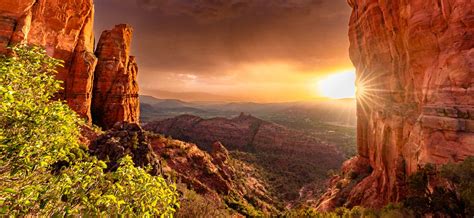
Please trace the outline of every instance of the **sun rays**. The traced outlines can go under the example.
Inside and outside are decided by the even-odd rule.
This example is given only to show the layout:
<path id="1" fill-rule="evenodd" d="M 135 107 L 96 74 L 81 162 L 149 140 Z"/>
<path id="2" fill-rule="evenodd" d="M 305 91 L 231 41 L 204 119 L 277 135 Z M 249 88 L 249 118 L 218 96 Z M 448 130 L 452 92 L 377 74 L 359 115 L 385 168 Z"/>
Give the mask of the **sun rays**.
<path id="1" fill-rule="evenodd" d="M 383 78 L 384 74 L 379 74 L 375 75 L 375 73 L 364 73 L 357 77 L 356 84 L 356 98 L 359 106 L 358 109 L 361 110 L 363 114 L 367 116 L 370 112 L 371 108 L 384 106 L 382 105 L 386 95 L 390 93 L 390 89 L 387 86 L 385 78 Z"/>
<path id="2" fill-rule="evenodd" d="M 355 74 L 355 73 L 352 69 L 351 71 L 347 71 L 335 73 L 329 75 L 323 79 L 318 81 L 318 92 L 323 96 L 332 99 L 356 98 Z"/>

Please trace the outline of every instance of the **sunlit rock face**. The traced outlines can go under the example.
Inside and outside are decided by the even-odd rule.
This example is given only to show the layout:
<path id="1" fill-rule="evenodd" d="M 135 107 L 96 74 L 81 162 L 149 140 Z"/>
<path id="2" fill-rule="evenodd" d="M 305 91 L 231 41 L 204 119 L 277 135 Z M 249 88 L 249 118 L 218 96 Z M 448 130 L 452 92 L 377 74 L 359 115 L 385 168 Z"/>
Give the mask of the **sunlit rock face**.
<path id="1" fill-rule="evenodd" d="M 94 8 L 92 0 L 66 0 L 62 1 L 54 0 L 0 0 L 0 53 L 4 53 L 7 46 L 22 43 L 32 44 L 45 47 L 49 55 L 64 61 L 64 67 L 60 68 L 57 78 L 63 81 L 64 90 L 59 93 L 58 97 L 67 101 L 70 107 L 83 117 L 89 120 L 91 116 L 90 111 L 92 92 L 93 73 L 96 65 L 96 59 L 93 53 L 94 46 L 93 25 Z"/>
<path id="2" fill-rule="evenodd" d="M 132 35 L 132 28 L 124 24 L 115 26 L 112 30 L 103 32 L 97 45 L 96 54 L 99 59 L 95 73 L 92 111 L 94 123 L 106 129 L 110 128 L 117 122 L 139 123 L 139 106 L 137 78 L 138 68 L 134 57 L 130 56 L 130 52 Z"/>
<path id="3" fill-rule="evenodd" d="M 474 155 L 474 22 L 473 2 L 469 0 L 416 0 L 406 1 L 348 0 L 353 10 L 350 22 L 349 36 L 351 44 L 350 51 L 351 58 L 357 69 L 357 78 L 360 92 L 358 98 L 358 158 L 351 160 L 353 164 L 365 163 L 372 170 L 370 175 L 356 184 L 345 196 L 345 201 L 336 203 L 336 199 L 341 199 L 341 193 L 332 188 L 326 193 L 319 206 L 322 210 L 344 205 L 349 206 L 362 205 L 368 207 L 380 207 L 390 202 L 397 202 L 405 196 L 405 177 L 417 170 L 418 166 L 428 163 L 440 164 L 461 161 L 470 155 Z"/>
<path id="4" fill-rule="evenodd" d="M 94 77 L 97 88 L 94 89 L 96 98 L 94 108 L 96 123 L 105 128 L 110 128 L 117 122 L 125 121 L 138 124 L 138 100 L 137 67 L 134 57 L 129 56 L 131 36 L 131 28 L 125 25 L 119 25 L 111 31 L 106 31 L 102 36 L 97 51 L 99 59 L 99 65 L 97 66 L 98 60 L 94 53 L 94 40 L 93 27 L 94 9 L 93 0 L 0 0 L 0 53 L 6 53 L 8 46 L 23 43 L 44 47 L 49 55 L 64 61 L 64 67 L 58 69 L 57 79 L 63 81 L 63 89 L 57 97 L 66 101 L 71 108 L 88 121 L 92 122 L 91 109 L 93 95 Z"/>

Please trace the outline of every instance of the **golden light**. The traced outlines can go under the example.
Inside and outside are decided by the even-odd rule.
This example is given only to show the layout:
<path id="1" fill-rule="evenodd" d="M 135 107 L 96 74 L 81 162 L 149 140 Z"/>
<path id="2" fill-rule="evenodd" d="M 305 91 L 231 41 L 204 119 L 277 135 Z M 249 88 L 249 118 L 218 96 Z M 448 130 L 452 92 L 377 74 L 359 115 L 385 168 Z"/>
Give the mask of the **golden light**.
<path id="1" fill-rule="evenodd" d="M 356 77 L 354 71 L 347 71 L 345 72 L 335 73 L 328 76 L 319 81 L 318 82 L 318 90 L 321 95 L 325 97 L 334 99 L 351 98 L 356 98 L 356 88 L 355 81 Z"/>

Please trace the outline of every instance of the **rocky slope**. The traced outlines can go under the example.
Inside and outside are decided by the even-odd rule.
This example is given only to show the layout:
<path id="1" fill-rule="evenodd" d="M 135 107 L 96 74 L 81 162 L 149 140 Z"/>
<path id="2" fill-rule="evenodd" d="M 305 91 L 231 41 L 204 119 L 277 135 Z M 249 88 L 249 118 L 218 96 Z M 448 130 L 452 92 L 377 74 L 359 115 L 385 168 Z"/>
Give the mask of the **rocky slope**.
<path id="1" fill-rule="evenodd" d="M 351 58 L 357 69 L 357 80 L 359 86 L 358 109 L 358 156 L 346 163 L 341 178 L 332 180 L 333 186 L 320 201 L 319 209 L 326 210 L 339 206 L 349 206 L 362 205 L 368 207 L 381 207 L 389 202 L 397 202 L 405 197 L 405 177 L 416 171 L 419 165 L 430 163 L 440 164 L 460 161 L 474 154 L 474 26 L 473 2 L 464 0 L 416 0 L 408 1 L 348 0 L 353 10 L 350 25 L 349 35 L 351 44 L 350 51 Z M 345 181 L 349 177 L 357 177 L 350 185 Z"/>
<path id="2" fill-rule="evenodd" d="M 58 94 L 59 98 L 67 101 L 68 105 L 80 115 L 91 122 L 91 106 L 93 99 L 94 80 L 97 58 L 94 54 L 94 40 L 93 27 L 94 9 L 93 0 L 14 0 L 0 0 L 0 54 L 7 52 L 7 47 L 20 43 L 24 43 L 44 47 L 49 55 L 64 61 L 64 67 L 60 68 L 57 78 L 63 81 L 64 90 Z M 138 90 L 134 87 L 129 89 L 123 88 L 135 83 L 136 66 L 131 63 L 129 69 L 122 73 L 131 73 L 127 76 L 110 73 L 110 76 L 117 76 L 117 80 L 123 84 L 117 84 L 118 90 L 113 95 L 133 96 L 138 94 Z M 115 121 L 122 121 L 122 117 L 128 117 L 127 121 L 138 121 L 138 104 L 127 105 L 129 101 L 121 101 L 122 107 L 131 109 L 125 111 L 128 115 L 112 114 L 118 116 L 105 125 L 107 127 L 112 126 Z M 104 108 L 117 109 L 116 102 L 108 101 L 104 104 L 110 103 L 116 106 L 109 107 L 103 104 Z M 122 46 L 114 49 L 121 50 L 128 55 L 128 48 Z M 112 68 L 108 71 L 120 71 L 116 68 Z M 116 78 L 107 78 L 111 81 Z M 101 61 L 105 60 L 103 55 Z M 128 57 L 124 60 L 129 61 Z"/>
<path id="3" fill-rule="evenodd" d="M 255 169 L 230 157 L 228 152 L 220 142 L 214 142 L 209 153 L 198 148 L 195 144 L 169 139 L 157 134 L 153 134 L 145 131 L 137 124 L 124 123 L 117 123 L 109 130 L 101 134 L 97 134 L 92 141 L 90 147 L 90 152 L 102 160 L 108 160 L 108 168 L 113 171 L 117 166 L 117 161 L 125 155 L 130 155 L 137 166 L 151 166 L 150 174 L 167 176 L 170 181 L 176 181 L 179 186 L 183 185 L 208 199 L 212 199 L 216 204 L 223 204 L 236 213 L 247 215 L 253 215 L 248 211 L 258 211 L 268 213 L 277 213 L 272 197 L 268 194 L 266 182 L 260 180 Z"/>
<path id="4" fill-rule="evenodd" d="M 211 152 L 214 141 L 220 141 L 238 158 L 263 169 L 275 193 L 285 202 L 295 200 L 299 197 L 299 192 L 302 187 L 311 183 L 324 181 L 328 170 L 338 168 L 343 160 L 343 156 L 334 145 L 324 143 L 299 131 L 289 129 L 280 125 L 264 121 L 249 115 L 242 114 L 234 119 L 219 118 L 205 119 L 189 115 L 185 115 L 170 119 L 148 123 L 144 128 L 150 131 L 170 136 L 178 139 L 195 143 L 201 148 Z"/>

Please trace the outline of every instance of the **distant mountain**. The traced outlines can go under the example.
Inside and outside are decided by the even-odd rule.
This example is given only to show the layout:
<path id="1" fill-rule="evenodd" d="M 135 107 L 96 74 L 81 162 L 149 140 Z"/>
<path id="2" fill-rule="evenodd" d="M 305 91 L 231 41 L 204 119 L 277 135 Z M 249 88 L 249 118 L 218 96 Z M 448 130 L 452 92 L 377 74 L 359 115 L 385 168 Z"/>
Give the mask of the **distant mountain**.
<path id="1" fill-rule="evenodd" d="M 273 192 L 283 201 L 288 202 L 298 198 L 300 189 L 309 184 L 318 183 L 320 190 L 324 187 L 323 183 L 326 178 L 328 170 L 338 168 L 344 159 L 343 154 L 333 145 L 299 131 L 295 130 L 270 122 L 265 121 L 249 115 L 241 114 L 233 119 L 221 118 L 204 119 L 197 116 L 184 115 L 160 121 L 151 122 L 144 126 L 146 130 L 172 137 L 181 140 L 196 143 L 200 148 L 210 151 L 214 142 L 219 141 L 237 158 L 252 164 L 262 169 L 266 178 L 273 187 Z"/>
<path id="2" fill-rule="evenodd" d="M 237 101 L 241 100 L 241 99 L 231 96 L 221 95 L 212 93 L 202 92 L 177 92 L 162 90 L 148 90 L 146 89 L 141 91 L 147 95 L 154 96 L 158 96 L 163 99 L 180 99 L 186 101 L 219 101 L 224 102 Z"/>
<path id="3" fill-rule="evenodd" d="M 140 103 L 148 104 L 152 105 L 163 101 L 163 99 L 156 98 L 152 96 L 144 95 L 140 95 L 139 97 Z"/>
<path id="4" fill-rule="evenodd" d="M 203 115 L 207 113 L 207 111 L 197 108 L 193 107 L 195 104 L 175 99 L 160 99 L 150 96 L 142 95 L 140 96 L 141 114 L 141 120 L 145 123 L 154 120 L 163 119 L 184 114 L 196 114 Z"/>
<path id="5" fill-rule="evenodd" d="M 251 114 L 262 119 L 271 121 L 282 124 L 289 122 L 322 122 L 334 125 L 353 127 L 355 128 L 356 122 L 356 107 L 354 99 L 346 99 L 336 100 L 320 99 L 312 101 L 302 102 L 272 103 L 236 102 L 229 103 L 227 102 L 190 102 L 174 99 L 160 99 L 149 96 L 140 96 L 142 107 L 141 120 L 146 123 L 155 120 L 170 118 L 180 115 L 187 114 L 193 115 L 205 118 L 220 117 L 224 117 L 229 118 L 237 116 L 242 112 Z"/>
<path id="6" fill-rule="evenodd" d="M 153 107 L 160 108 L 173 108 L 190 107 L 194 105 L 194 104 L 180 100 L 176 99 L 161 99 L 150 96 L 144 95 L 140 95 L 140 102 L 146 104 L 152 105 Z"/>
<path id="7" fill-rule="evenodd" d="M 193 104 L 185 102 L 180 100 L 172 99 L 165 99 L 160 102 L 153 105 L 154 107 L 161 108 L 188 108 L 193 106 Z"/>

